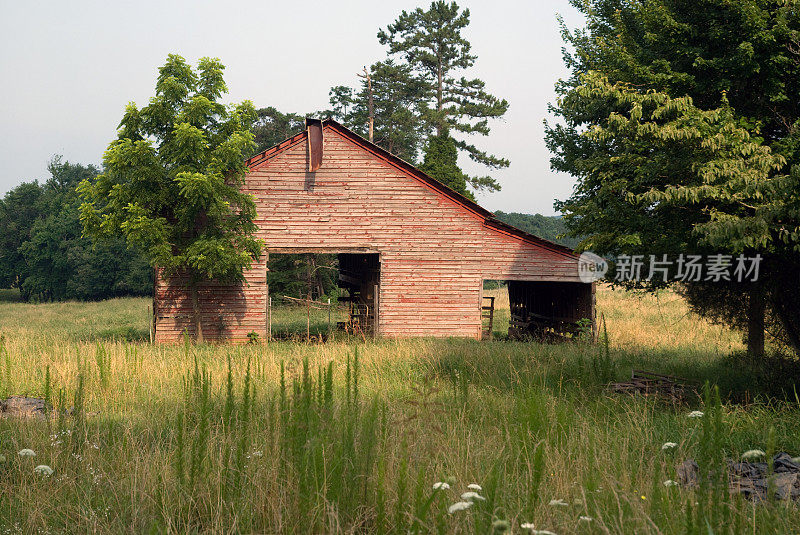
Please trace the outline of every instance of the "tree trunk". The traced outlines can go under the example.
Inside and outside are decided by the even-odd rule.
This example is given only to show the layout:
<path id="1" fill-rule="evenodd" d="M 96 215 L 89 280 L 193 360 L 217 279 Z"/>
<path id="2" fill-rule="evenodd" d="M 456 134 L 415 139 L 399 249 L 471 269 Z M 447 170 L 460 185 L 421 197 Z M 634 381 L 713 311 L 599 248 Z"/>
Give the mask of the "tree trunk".
<path id="1" fill-rule="evenodd" d="M 791 305 L 787 306 L 786 302 L 779 296 L 773 296 L 771 303 L 772 307 L 784 330 L 787 341 L 791 348 L 794 350 L 795 354 L 800 355 L 800 331 L 798 328 L 797 311 Z"/>
<path id="2" fill-rule="evenodd" d="M 760 285 L 756 285 L 750 290 L 747 315 L 748 328 L 747 337 L 747 350 L 749 355 L 757 357 L 763 357 L 765 350 L 765 304 L 762 289 Z"/>
<path id="3" fill-rule="evenodd" d="M 204 342 L 202 326 L 202 317 L 199 300 L 199 292 L 196 284 L 192 284 L 190 289 L 193 314 L 193 321 L 196 343 L 202 343 Z"/>
<path id="4" fill-rule="evenodd" d="M 443 109 L 443 75 L 442 71 L 441 60 L 439 60 L 439 65 L 437 75 L 437 111 L 441 113 Z M 437 121 L 436 130 L 437 136 L 441 136 L 443 131 L 442 124 L 443 120 L 440 116 Z"/>

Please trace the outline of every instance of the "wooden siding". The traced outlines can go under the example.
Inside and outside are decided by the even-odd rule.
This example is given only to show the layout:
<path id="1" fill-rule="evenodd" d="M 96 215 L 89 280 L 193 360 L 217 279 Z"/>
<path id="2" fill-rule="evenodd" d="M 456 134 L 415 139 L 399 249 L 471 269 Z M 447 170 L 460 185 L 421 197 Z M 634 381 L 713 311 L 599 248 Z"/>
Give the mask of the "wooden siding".
<path id="1" fill-rule="evenodd" d="M 267 251 L 372 252 L 380 253 L 379 333 L 385 337 L 434 336 L 480 337 L 481 325 L 480 310 L 483 279 L 577 282 L 577 258 L 557 246 L 526 237 L 491 221 L 479 207 L 445 194 L 411 174 L 399 164 L 337 125 L 325 124 L 322 166 L 315 172 L 309 172 L 308 149 L 304 134 L 296 136 L 252 165 L 243 189 L 254 196 L 257 209 L 258 236 L 267 244 Z M 266 336 L 266 258 L 246 273 L 246 284 L 239 287 L 210 285 L 203 294 L 204 326 L 209 338 L 217 336 L 243 341 L 251 330 Z M 156 336 L 159 341 L 177 340 L 185 328 L 190 330 L 191 304 L 181 285 L 158 280 L 157 289 Z"/>

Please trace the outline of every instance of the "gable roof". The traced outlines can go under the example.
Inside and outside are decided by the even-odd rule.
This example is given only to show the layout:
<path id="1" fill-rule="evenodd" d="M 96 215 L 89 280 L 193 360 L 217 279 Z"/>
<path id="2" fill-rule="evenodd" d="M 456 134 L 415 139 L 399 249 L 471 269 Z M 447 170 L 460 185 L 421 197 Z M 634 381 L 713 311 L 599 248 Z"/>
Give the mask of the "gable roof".
<path id="1" fill-rule="evenodd" d="M 577 258 L 576 253 L 570 248 L 544 239 L 507 224 L 497 219 L 493 213 L 423 172 L 414 166 L 362 137 L 331 118 L 322 120 L 323 129 L 331 129 L 361 148 L 370 153 L 441 195 L 447 198 L 475 216 L 483 220 L 485 226 L 491 229 L 554 252 L 571 257 Z M 303 131 L 248 159 L 245 163 L 251 170 L 262 166 L 278 154 L 306 140 L 307 136 L 307 130 Z"/>

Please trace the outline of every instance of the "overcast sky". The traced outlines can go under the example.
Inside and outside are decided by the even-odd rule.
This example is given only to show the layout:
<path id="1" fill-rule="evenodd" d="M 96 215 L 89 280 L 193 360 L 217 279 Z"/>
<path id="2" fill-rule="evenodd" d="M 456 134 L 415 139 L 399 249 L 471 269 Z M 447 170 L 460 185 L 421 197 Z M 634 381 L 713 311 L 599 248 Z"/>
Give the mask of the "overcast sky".
<path id="1" fill-rule="evenodd" d="M 23 181 L 47 178 L 46 164 L 54 154 L 62 154 L 68 161 L 99 164 L 129 100 L 144 105 L 153 93 L 157 70 L 169 53 L 179 53 L 194 64 L 202 56 L 219 57 L 226 66 L 225 78 L 230 90 L 228 101 L 252 100 L 257 107 L 273 106 L 282 111 L 302 113 L 327 107 L 329 87 L 342 84 L 355 85 L 360 68 L 385 57 L 385 49 L 377 43 L 376 32 L 394 20 L 401 10 L 429 5 L 422 2 L 329 1 L 279 2 L 182 2 L 158 1 L 36 2 L 0 0 L 0 189 L 1 194 Z M 473 140 L 481 148 L 511 160 L 511 168 L 491 173 L 502 184 L 502 192 L 478 195 L 480 203 L 488 209 L 553 215 L 553 199 L 568 197 L 574 181 L 568 176 L 549 171 L 549 154 L 543 142 L 543 124 L 556 80 L 567 75 L 561 60 L 561 42 L 556 16 L 559 12 L 572 27 L 582 20 L 566 0 L 459 1 L 471 10 L 471 24 L 465 33 L 479 59 L 469 75 L 484 79 L 490 92 L 509 101 L 511 107 L 504 120 L 493 122 L 491 136 Z M 467 160 L 461 163 L 468 173 L 486 173 Z"/>

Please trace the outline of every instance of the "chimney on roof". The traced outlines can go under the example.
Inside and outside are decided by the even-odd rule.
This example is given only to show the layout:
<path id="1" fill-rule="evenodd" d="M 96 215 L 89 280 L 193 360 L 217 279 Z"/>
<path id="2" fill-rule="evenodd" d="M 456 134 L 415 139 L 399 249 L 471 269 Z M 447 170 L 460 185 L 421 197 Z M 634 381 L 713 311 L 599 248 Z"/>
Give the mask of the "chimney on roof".
<path id="1" fill-rule="evenodd" d="M 307 130 L 308 151 L 309 157 L 309 172 L 314 172 L 321 166 L 323 153 L 323 144 L 322 123 L 322 119 L 306 118 L 305 122 Z"/>

